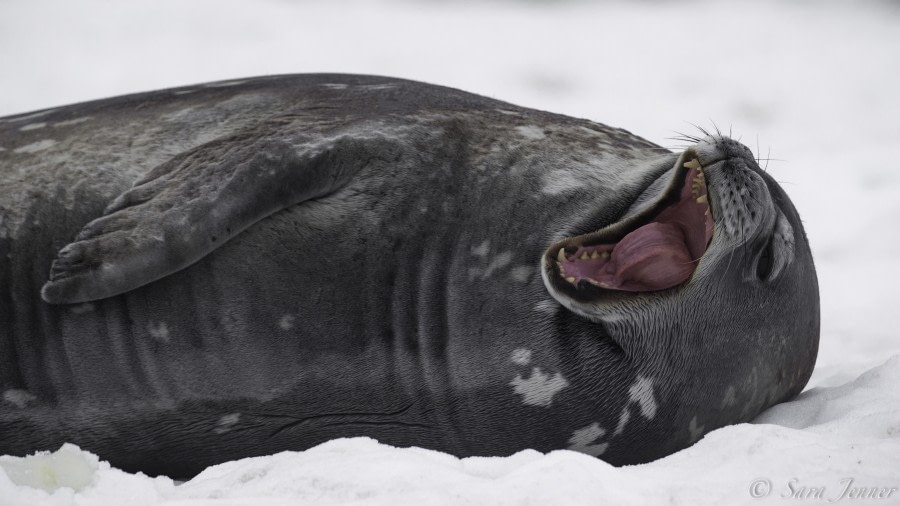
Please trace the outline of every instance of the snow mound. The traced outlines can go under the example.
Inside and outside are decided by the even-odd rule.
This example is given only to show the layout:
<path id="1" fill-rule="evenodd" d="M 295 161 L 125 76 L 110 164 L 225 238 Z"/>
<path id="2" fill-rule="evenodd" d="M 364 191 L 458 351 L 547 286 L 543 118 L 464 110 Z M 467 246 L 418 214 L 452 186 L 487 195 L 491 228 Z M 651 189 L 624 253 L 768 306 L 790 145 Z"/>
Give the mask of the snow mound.
<path id="1" fill-rule="evenodd" d="M 79 492 L 90 485 L 98 468 L 99 459 L 91 453 L 82 451 L 75 445 L 65 444 L 55 453 L 39 452 L 31 456 L 20 458 L 5 456 L 0 457 L 0 468 L 13 484 L 27 486 L 52 492 L 57 489 L 67 487 Z"/>
<path id="2" fill-rule="evenodd" d="M 900 438 L 900 390 L 895 387 L 900 384 L 900 354 L 890 358 L 885 364 L 865 372 L 855 380 L 838 387 L 816 387 L 801 393 L 794 401 L 775 406 L 760 415 L 754 422 L 774 424 L 797 429 L 807 429 L 818 434 L 849 435 L 860 438 Z"/>
<path id="3" fill-rule="evenodd" d="M 52 454 L 43 453 L 24 458 L 0 457 L 0 506 L 39 505 L 176 505 L 181 506 L 347 504 L 370 505 L 516 504 L 619 505 L 688 504 L 762 504 L 793 499 L 821 503 L 858 500 L 885 505 L 900 504 L 900 393 L 893 387 L 900 382 L 900 355 L 842 386 L 810 389 L 793 401 L 773 407 L 751 424 L 732 425 L 709 433 L 693 447 L 648 464 L 616 468 L 591 457 L 566 450 L 544 454 L 530 450 L 506 457 L 460 459 L 443 453 L 417 448 L 395 448 L 367 438 L 337 439 L 303 452 L 285 452 L 270 456 L 245 459 L 210 467 L 192 480 L 178 485 L 169 479 L 128 474 L 110 467 L 92 454 L 69 444 Z"/>

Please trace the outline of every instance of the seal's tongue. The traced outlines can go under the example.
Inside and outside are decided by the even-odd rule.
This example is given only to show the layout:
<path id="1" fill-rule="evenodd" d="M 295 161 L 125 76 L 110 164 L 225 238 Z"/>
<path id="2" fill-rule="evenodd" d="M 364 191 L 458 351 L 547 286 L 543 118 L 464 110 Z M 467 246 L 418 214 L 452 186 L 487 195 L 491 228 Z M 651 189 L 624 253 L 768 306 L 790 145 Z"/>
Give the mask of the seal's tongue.
<path id="1" fill-rule="evenodd" d="M 627 291 L 654 291 L 669 288 L 684 282 L 691 276 L 700 258 L 704 253 L 712 235 L 713 223 L 707 199 L 705 180 L 701 168 L 696 164 L 690 166 L 676 201 L 667 206 L 647 223 L 629 232 L 617 242 L 578 247 L 573 255 L 560 248 L 558 259 L 561 276 L 571 283 L 576 284 L 582 280 L 603 288 Z"/>
<path id="2" fill-rule="evenodd" d="M 691 256 L 687 248 L 684 234 L 679 227 L 669 223 L 654 222 L 639 228 L 629 234 L 614 247 L 612 257 L 615 261 L 615 274 L 617 279 L 622 281 L 622 289 L 653 290 L 661 290 L 678 284 L 686 280 L 694 269 Z"/>

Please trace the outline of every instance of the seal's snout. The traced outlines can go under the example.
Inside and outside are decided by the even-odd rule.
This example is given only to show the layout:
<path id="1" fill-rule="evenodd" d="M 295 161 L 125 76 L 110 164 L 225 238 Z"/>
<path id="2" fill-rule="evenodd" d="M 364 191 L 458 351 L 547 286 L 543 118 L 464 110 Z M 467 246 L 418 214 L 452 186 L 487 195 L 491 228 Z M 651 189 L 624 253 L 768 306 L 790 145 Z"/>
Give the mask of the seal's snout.
<path id="1" fill-rule="evenodd" d="M 755 158 L 752 151 L 746 146 L 740 142 L 723 135 L 711 135 L 700 140 L 695 147 L 698 157 L 704 165 L 709 166 L 713 164 L 717 160 L 738 159 L 742 159 L 747 162 L 755 165 Z"/>
<path id="2" fill-rule="evenodd" d="M 724 136 L 710 136 L 698 142 L 695 148 L 699 159 L 705 165 L 709 179 L 709 191 L 716 207 L 718 221 L 717 238 L 724 247 L 720 251 L 732 251 L 738 248 L 751 254 L 744 264 L 744 281 L 773 282 L 792 263 L 796 249 L 794 228 L 786 214 L 793 211 L 789 200 L 777 183 L 760 167 L 751 150 L 739 142 Z"/>
<path id="3" fill-rule="evenodd" d="M 567 239 L 552 246 L 547 252 L 554 260 L 557 284 L 562 279 L 574 289 L 582 282 L 602 289 L 637 292 L 663 290 L 685 282 L 692 274 L 712 238 L 713 221 L 707 193 L 706 179 L 698 157 L 691 149 L 680 156 L 674 168 L 674 175 L 665 190 L 643 211 L 634 216 L 593 233 Z"/>

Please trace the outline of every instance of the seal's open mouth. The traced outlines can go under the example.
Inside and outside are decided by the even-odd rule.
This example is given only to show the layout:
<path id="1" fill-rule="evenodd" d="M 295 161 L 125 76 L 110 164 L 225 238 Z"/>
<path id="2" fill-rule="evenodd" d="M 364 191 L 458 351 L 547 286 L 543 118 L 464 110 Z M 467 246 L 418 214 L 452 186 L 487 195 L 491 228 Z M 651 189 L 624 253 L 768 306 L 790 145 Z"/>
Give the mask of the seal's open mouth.
<path id="1" fill-rule="evenodd" d="M 655 291 L 670 288 L 682 283 L 690 277 L 707 248 L 712 236 L 713 224 L 703 169 L 693 151 L 689 150 L 682 154 L 675 166 L 674 176 L 660 196 L 644 211 L 595 232 L 566 239 L 552 246 L 546 253 L 554 257 L 559 277 L 576 287 L 582 281 L 604 289 L 626 291 Z"/>

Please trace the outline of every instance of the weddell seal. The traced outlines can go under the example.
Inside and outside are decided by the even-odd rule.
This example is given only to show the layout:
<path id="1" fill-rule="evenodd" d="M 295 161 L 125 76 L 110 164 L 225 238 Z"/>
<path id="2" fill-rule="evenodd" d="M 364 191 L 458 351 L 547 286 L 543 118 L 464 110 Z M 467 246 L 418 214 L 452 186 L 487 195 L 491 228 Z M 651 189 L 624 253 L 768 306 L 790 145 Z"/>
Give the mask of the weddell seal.
<path id="1" fill-rule="evenodd" d="M 256 78 L 137 94 L 0 119 L 0 453 L 21 455 L 74 443 L 125 470 L 185 477 L 221 461 L 309 447 L 336 437 L 370 436 L 388 444 L 432 448 L 460 456 L 505 455 L 527 448 L 577 450 L 618 465 L 649 461 L 687 447 L 713 428 L 744 421 L 800 392 L 814 367 L 819 335 L 818 289 L 813 262 L 798 214 L 786 195 L 743 145 L 723 136 L 708 136 L 676 154 L 617 128 L 516 106 L 451 89 L 398 79 L 339 75 L 300 75 Z"/>

